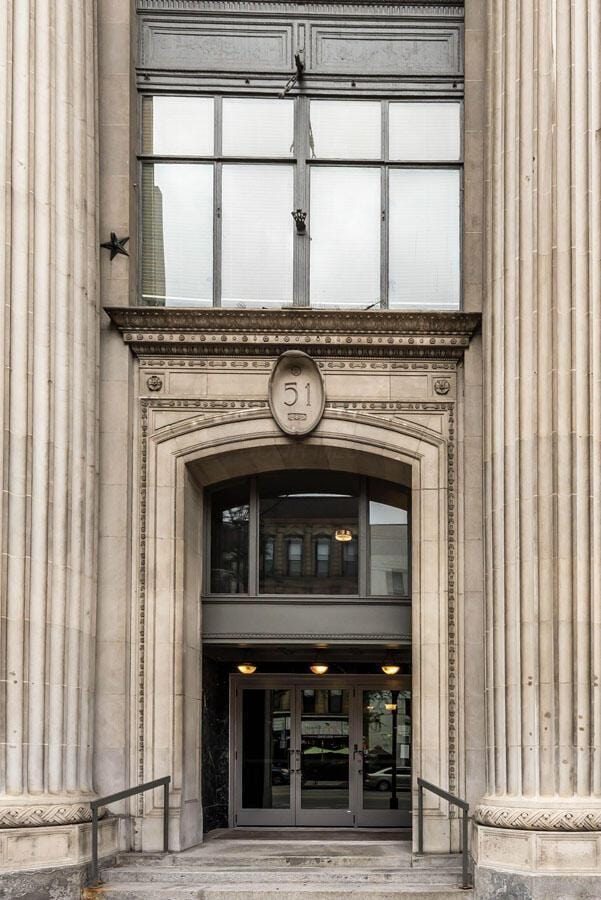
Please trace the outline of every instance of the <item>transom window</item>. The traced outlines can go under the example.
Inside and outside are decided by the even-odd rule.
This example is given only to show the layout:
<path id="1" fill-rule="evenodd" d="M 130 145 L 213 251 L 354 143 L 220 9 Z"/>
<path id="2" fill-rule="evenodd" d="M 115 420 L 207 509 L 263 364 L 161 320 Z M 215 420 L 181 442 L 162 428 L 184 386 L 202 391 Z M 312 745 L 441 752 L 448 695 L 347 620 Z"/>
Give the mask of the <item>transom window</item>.
<path id="1" fill-rule="evenodd" d="M 254 97 L 158 96 L 142 98 L 142 234 L 141 302 L 152 305 L 277 308 L 294 304 L 317 307 L 457 309 L 460 305 L 461 103 L 449 100 L 405 101 Z"/>
<path id="2" fill-rule="evenodd" d="M 210 522 L 210 572 L 207 585 L 207 593 L 238 595 L 341 595 L 409 598 L 410 594 L 409 535 L 409 492 L 404 488 L 388 482 L 329 471 L 294 471 L 269 474 L 216 487 L 207 492 Z"/>

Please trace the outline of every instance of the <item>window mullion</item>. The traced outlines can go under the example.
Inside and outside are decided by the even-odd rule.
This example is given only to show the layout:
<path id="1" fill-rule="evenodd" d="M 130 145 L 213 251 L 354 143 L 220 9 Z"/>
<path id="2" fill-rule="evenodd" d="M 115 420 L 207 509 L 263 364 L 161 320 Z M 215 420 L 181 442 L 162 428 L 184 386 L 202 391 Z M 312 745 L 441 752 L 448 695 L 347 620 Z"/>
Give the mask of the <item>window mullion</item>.
<path id="1" fill-rule="evenodd" d="M 389 200 L 388 177 L 388 165 L 383 165 L 381 172 L 381 263 L 380 267 L 381 279 L 380 309 L 388 308 L 389 302 L 389 286 L 388 271 L 389 249 Z M 382 104 L 382 157 L 387 164 L 389 157 L 389 101 L 385 100 Z"/>
<path id="2" fill-rule="evenodd" d="M 222 223 L 223 219 L 222 202 L 222 166 L 221 162 L 214 162 L 214 204 L 213 227 L 213 304 L 216 308 L 221 306 L 221 280 L 222 268 L 221 264 L 222 248 Z M 214 102 L 214 154 L 217 159 L 222 155 L 222 97 L 216 96 Z"/>
<path id="3" fill-rule="evenodd" d="M 252 477 L 250 487 L 250 504 L 249 527 L 249 562 L 248 591 L 250 596 L 258 596 L 259 558 L 259 503 L 257 487 L 257 479 Z"/>
<path id="4" fill-rule="evenodd" d="M 307 231 L 303 234 L 294 233 L 294 305 L 309 306 L 309 248 L 310 244 L 309 189 L 308 183 L 309 173 L 307 162 L 309 147 L 309 100 L 304 97 L 298 97 L 295 101 L 295 122 L 294 141 L 296 164 L 294 196 L 294 208 L 304 210 L 307 214 Z"/>
<path id="5" fill-rule="evenodd" d="M 357 550 L 358 554 L 359 588 L 359 596 L 364 598 L 368 596 L 368 574 L 370 565 L 369 554 L 369 545 L 368 534 L 369 528 L 368 505 L 368 498 L 367 493 L 368 485 L 367 478 L 361 477 L 361 483 L 359 509 L 359 533 Z"/>

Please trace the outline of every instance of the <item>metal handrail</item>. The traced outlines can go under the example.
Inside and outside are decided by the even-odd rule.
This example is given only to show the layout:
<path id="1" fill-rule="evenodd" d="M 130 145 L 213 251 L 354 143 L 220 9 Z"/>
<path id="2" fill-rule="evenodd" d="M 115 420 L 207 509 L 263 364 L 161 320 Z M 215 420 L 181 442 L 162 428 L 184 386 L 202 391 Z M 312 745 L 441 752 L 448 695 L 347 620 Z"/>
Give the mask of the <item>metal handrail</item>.
<path id="1" fill-rule="evenodd" d="M 463 811 L 462 818 L 462 889 L 471 889 L 471 878 L 469 870 L 468 835 L 469 803 L 453 795 L 418 776 L 417 781 L 418 789 L 418 852 L 423 855 L 423 791 L 427 790 L 437 795 L 448 802 L 458 807 Z"/>
<path id="2" fill-rule="evenodd" d="M 92 866 L 91 881 L 93 887 L 99 883 L 98 860 L 98 808 L 158 787 L 163 786 L 163 846 L 164 852 L 168 852 L 169 786 L 172 776 L 166 776 L 156 780 L 139 785 L 95 800 L 90 803 L 92 814 Z"/>

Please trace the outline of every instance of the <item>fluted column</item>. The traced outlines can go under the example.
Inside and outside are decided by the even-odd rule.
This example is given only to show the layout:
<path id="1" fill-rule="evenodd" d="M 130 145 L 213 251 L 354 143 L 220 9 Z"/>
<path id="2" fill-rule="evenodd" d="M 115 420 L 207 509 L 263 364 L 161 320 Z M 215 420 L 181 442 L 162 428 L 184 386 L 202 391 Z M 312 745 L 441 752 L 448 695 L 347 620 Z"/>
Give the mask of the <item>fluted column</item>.
<path id="1" fill-rule="evenodd" d="M 71 823 L 89 819 L 88 801 L 91 791 L 91 710 L 94 660 L 97 444 L 97 352 L 98 332 L 96 194 L 95 0 L 5 0 L 0 5 L 0 191 L 0 279 L 5 301 L 3 309 L 2 474 L 2 619 L 0 747 L 0 827 Z"/>
<path id="2" fill-rule="evenodd" d="M 507 828 L 560 831 L 601 829 L 601 160 L 600 153 L 601 5 L 599 0 L 491 0 L 489 7 L 489 122 L 487 290 L 485 319 L 486 493 L 488 793 L 475 814 L 479 823 Z"/>

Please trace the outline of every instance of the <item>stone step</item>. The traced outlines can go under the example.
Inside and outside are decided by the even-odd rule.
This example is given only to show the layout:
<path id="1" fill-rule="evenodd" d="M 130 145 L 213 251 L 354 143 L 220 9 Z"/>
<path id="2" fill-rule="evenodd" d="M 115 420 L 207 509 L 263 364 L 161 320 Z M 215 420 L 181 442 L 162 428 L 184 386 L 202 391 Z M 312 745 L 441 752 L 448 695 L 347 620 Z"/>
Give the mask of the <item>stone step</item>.
<path id="1" fill-rule="evenodd" d="M 348 845 L 336 848 L 330 846 L 325 853 L 318 844 L 313 848 L 295 849 L 289 852 L 280 848 L 270 849 L 265 847 L 245 849 L 237 847 L 226 847 L 220 846 L 213 849 L 207 844 L 195 850 L 188 850 L 181 853 L 122 853 L 117 856 L 117 865 L 171 867 L 175 866 L 224 867 L 232 865 L 263 869 L 270 868 L 314 866 L 335 867 L 349 867 L 392 866 L 411 868 L 411 855 L 407 850 L 401 851 L 393 843 L 388 849 L 372 844 L 362 848 Z M 451 857 L 450 866 L 457 865 L 457 857 Z"/>
<path id="2" fill-rule="evenodd" d="M 461 869 L 462 863 L 462 853 L 429 853 L 419 854 L 415 853 L 412 858 L 412 867 L 421 869 L 438 868 L 457 868 Z"/>
<path id="3" fill-rule="evenodd" d="M 295 868 L 312 867 L 335 868 L 359 868 L 386 866 L 411 869 L 405 856 L 400 858 L 376 856 L 372 857 L 340 856 L 279 856 L 269 857 L 263 856 L 233 857 L 227 860 L 222 856 L 214 858 L 208 856 L 196 857 L 168 855 L 157 859 L 149 859 L 145 853 L 135 858 L 125 859 L 121 856 L 117 858 L 116 865 L 122 866 L 159 869 L 181 867 L 186 868 L 195 867 L 205 869 L 235 866 L 250 869 Z"/>
<path id="4" fill-rule="evenodd" d="M 459 896 L 473 899 L 473 891 L 464 891 L 460 888 L 444 884 L 396 885 L 347 884 L 342 889 L 334 885 L 291 883 L 282 880 L 276 888 L 272 883 L 258 882 L 248 885 L 225 883 L 215 886 L 204 887 L 151 884 L 109 884 L 83 890 L 81 900 L 297 900 L 301 897 L 311 900 L 350 900 L 413 900 L 459 900 Z"/>
<path id="5" fill-rule="evenodd" d="M 179 866 L 154 866 L 146 868 L 139 866 L 128 866 L 101 869 L 101 880 L 107 884 L 130 883 L 165 884 L 207 886 L 225 882 L 243 884 L 259 879 L 264 883 L 279 883 L 283 881 L 312 884 L 397 884 L 401 886 L 408 883 L 419 885 L 431 883 L 458 885 L 461 876 L 459 869 L 431 870 L 415 870 L 403 868 L 371 867 L 367 869 L 354 868 L 342 869 L 335 867 L 331 869 L 320 867 L 302 867 L 293 872 L 288 868 L 277 868 L 259 871 L 250 868 L 229 866 L 225 868 L 186 868 Z"/>

